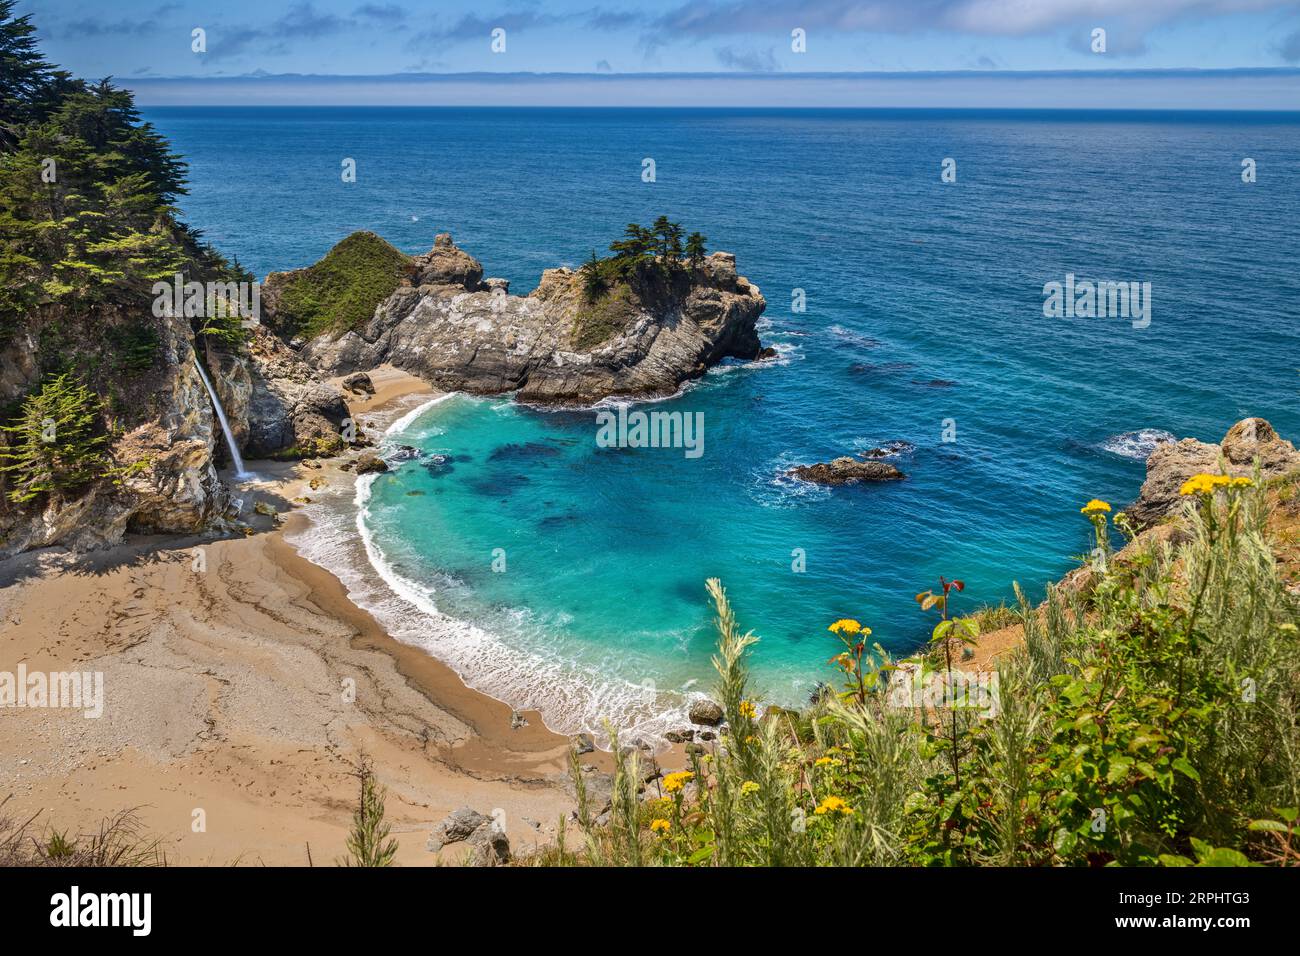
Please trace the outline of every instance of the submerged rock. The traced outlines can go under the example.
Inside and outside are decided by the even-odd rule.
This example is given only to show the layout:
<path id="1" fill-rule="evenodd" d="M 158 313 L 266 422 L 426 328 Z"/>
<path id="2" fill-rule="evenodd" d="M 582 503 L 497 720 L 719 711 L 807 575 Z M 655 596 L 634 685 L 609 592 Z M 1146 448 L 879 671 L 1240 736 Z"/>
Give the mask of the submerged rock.
<path id="1" fill-rule="evenodd" d="M 827 463 L 797 466 L 787 473 L 802 480 L 825 485 L 840 485 L 862 481 L 878 481 L 901 480 L 906 476 L 894 466 L 880 460 L 861 460 L 846 456 L 842 456 Z"/>

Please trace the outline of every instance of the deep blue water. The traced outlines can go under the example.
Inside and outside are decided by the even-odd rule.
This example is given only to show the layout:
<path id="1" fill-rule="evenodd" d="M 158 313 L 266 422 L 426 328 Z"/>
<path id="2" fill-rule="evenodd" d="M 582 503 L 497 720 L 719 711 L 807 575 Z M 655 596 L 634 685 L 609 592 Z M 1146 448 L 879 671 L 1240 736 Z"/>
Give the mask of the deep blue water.
<path id="1" fill-rule="evenodd" d="M 1113 436 L 1149 427 L 1216 441 L 1236 419 L 1258 414 L 1297 436 L 1297 215 L 1300 211 L 1300 115 L 969 113 L 912 111 L 313 109 L 151 109 L 145 112 L 191 164 L 191 192 L 181 203 L 186 219 L 259 274 L 310 264 L 353 229 L 372 229 L 407 252 L 424 251 L 443 230 L 522 294 L 552 265 L 575 265 L 635 222 L 666 214 L 728 252 L 769 300 L 762 338 L 782 351 L 778 364 L 722 369 L 657 409 L 705 413 L 705 455 L 692 461 L 676 450 L 596 448 L 594 412 L 537 413 L 497 400 L 454 398 L 417 417 L 400 440 L 458 458 L 442 470 L 411 462 L 374 482 L 364 524 L 390 572 L 420 591 L 417 603 L 479 626 L 473 640 L 411 610 L 407 632 L 497 695 L 548 709 L 548 720 L 567 727 L 631 712 L 619 688 L 591 689 L 606 678 L 673 692 L 708 679 L 712 638 L 702 580 L 722 577 L 745 625 L 762 635 L 754 669 L 767 696 L 792 702 L 829 674 L 830 620 L 857 616 L 892 650 L 913 648 L 929 631 L 911 596 L 947 575 L 966 579 L 965 607 L 1011 598 L 1013 579 L 1036 595 L 1086 548 L 1088 526 L 1077 509 L 1092 497 L 1127 503 L 1143 479 L 1143 462 L 1102 449 Z M 1152 283 L 1152 322 L 1142 329 L 1123 319 L 1044 319 L 1043 284 L 1066 276 Z M 909 476 L 904 483 L 824 491 L 780 478 L 784 468 L 896 440 L 916 446 L 895 461 Z M 1257 160 L 1258 182 L 1242 183 L 1241 158 Z M 357 160 L 358 182 L 341 182 L 341 159 Z M 957 183 L 939 181 L 944 157 L 957 160 Z M 657 183 L 641 182 L 642 158 L 655 159 Z M 793 288 L 806 290 L 807 312 L 791 311 Z M 507 572 L 491 571 L 494 548 L 506 551 Z M 791 571 L 793 549 L 806 553 L 806 572 Z"/>

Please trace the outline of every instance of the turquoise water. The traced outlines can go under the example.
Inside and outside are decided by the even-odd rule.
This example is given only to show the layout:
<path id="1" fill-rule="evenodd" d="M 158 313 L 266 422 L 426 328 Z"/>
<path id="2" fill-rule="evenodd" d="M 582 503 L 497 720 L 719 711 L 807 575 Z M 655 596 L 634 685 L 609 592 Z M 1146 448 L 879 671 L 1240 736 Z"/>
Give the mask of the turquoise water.
<path id="1" fill-rule="evenodd" d="M 428 453 L 361 487 L 361 523 L 350 513 L 330 541 L 365 535 L 371 559 L 400 592 L 385 609 L 406 637 L 455 665 L 472 683 L 520 705 L 539 706 L 557 728 L 592 726 L 600 716 L 647 720 L 708 681 L 711 644 L 704 578 L 722 577 L 746 626 L 761 635 L 754 671 L 766 698 L 789 703 L 805 697 L 838 647 L 825 625 L 841 615 L 861 618 L 887 648 L 910 650 L 929 632 L 911 596 L 946 575 L 966 579 L 965 606 L 1010 599 L 1015 579 L 1033 595 L 1069 568 L 1088 540 L 1079 505 L 1092 496 L 1127 503 L 1143 479 L 1142 455 L 1118 436 L 1149 428 L 1216 441 L 1236 419 L 1261 414 L 1289 436 L 1300 434 L 1296 394 L 1300 117 L 1164 114 L 366 109 L 154 109 L 147 113 L 191 164 L 192 188 L 182 205 L 188 220 L 258 273 L 310 264 L 352 229 L 371 228 L 407 251 L 424 251 L 443 230 L 521 293 L 533 287 L 544 267 L 578 262 L 634 222 L 665 213 L 737 255 L 738 266 L 768 297 L 762 337 L 782 353 L 777 363 L 724 366 L 654 410 L 704 413 L 704 455 L 691 460 L 679 449 L 599 449 L 594 410 L 534 411 L 503 400 L 454 397 L 420 412 L 390 438 Z M 1152 283 L 1152 323 L 1141 329 L 1122 319 L 1044 319 L 1042 285 L 1065 275 Z M 781 477 L 787 467 L 893 441 L 909 443 L 894 461 L 909 477 L 901 483 L 826 491 Z M 357 159 L 358 183 L 340 183 L 339 160 Z M 1243 156 L 1257 160 L 1258 183 L 1241 183 Z M 944 157 L 957 159 L 958 182 L 939 182 Z M 640 181 L 644 156 L 656 159 L 658 182 Z M 806 290 L 807 312 L 791 311 L 792 289 Z M 791 570 L 799 548 L 807 570 Z"/>

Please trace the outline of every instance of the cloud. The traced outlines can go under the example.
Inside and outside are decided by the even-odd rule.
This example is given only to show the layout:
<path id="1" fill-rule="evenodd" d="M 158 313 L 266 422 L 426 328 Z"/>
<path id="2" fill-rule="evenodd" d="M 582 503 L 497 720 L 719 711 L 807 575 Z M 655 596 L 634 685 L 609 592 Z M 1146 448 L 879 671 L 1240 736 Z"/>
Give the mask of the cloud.
<path id="1" fill-rule="evenodd" d="M 365 19 L 386 22 L 397 22 L 404 21 L 407 17 L 406 11 L 400 6 L 396 4 L 387 4 L 367 3 L 358 7 L 353 11 L 353 15 Z"/>
<path id="2" fill-rule="evenodd" d="M 155 30 L 157 25 L 154 19 L 136 21 L 125 19 L 110 21 L 94 18 L 83 18 L 66 23 L 58 30 L 58 34 L 65 38 L 86 38 L 133 35 L 145 35 Z"/>
<path id="3" fill-rule="evenodd" d="M 1300 62 L 1300 28 L 1282 40 L 1278 48 L 1279 55 L 1286 61 L 1292 63 Z"/>
<path id="4" fill-rule="evenodd" d="M 562 21 L 561 17 L 529 10 L 518 10 L 484 18 L 475 14 L 468 14 L 449 26 L 435 26 L 422 31 L 413 37 L 411 42 L 418 45 L 432 41 L 455 41 L 481 39 L 486 43 L 494 29 L 501 28 L 509 32 L 522 32 L 532 29 L 547 27 Z"/>
<path id="5" fill-rule="evenodd" d="M 729 46 L 715 48 L 714 53 L 720 63 L 729 69 L 746 72 L 761 73 L 777 72 L 780 68 L 771 47 L 764 51 L 744 50 Z"/>
<path id="6" fill-rule="evenodd" d="M 907 4 L 891 0 L 812 0 L 795 6 L 780 0 L 695 0 L 664 13 L 653 23 L 644 42 L 655 47 L 681 39 L 753 33 L 788 35 L 792 28 L 841 32 L 921 33 L 929 31 L 992 36 L 1023 36 L 1047 34 L 1073 27 L 1128 23 L 1140 34 L 1156 26 L 1193 15 L 1203 17 L 1294 7 L 1296 0 L 1143 0 L 1142 4 L 1127 0 L 913 0 Z"/>
<path id="7" fill-rule="evenodd" d="M 318 38 L 341 33 L 356 28 L 356 22 L 330 13 L 318 12 L 311 2 L 295 3 L 284 16 L 273 25 L 276 33 L 309 38 Z"/>

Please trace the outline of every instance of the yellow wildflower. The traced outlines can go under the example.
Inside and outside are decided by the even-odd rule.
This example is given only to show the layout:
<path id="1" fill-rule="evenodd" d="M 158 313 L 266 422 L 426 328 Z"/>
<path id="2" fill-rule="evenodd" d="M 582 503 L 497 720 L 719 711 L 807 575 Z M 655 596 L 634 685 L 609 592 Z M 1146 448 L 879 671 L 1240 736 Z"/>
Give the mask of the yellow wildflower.
<path id="1" fill-rule="evenodd" d="M 1215 475 L 1202 473 L 1193 476 L 1186 481 L 1180 489 L 1180 494 L 1185 496 L 1195 494 L 1208 495 L 1213 494 L 1216 488 L 1229 485 L 1233 480 L 1227 475 Z"/>
<path id="2" fill-rule="evenodd" d="M 1253 480 L 1248 477 L 1238 477 L 1231 480 L 1230 486 L 1236 488 L 1243 488 L 1253 486 Z"/>
<path id="3" fill-rule="evenodd" d="M 741 716 L 746 718 L 753 719 L 757 717 L 757 709 L 751 701 L 743 700 L 739 705 L 739 711 Z"/>
<path id="4" fill-rule="evenodd" d="M 1110 504 L 1099 499 L 1092 499 L 1084 506 L 1080 510 L 1082 514 L 1089 515 L 1104 513 L 1108 513 L 1112 510 Z"/>
<path id="5" fill-rule="evenodd" d="M 663 786 L 665 792 L 670 793 L 681 791 L 687 782 L 694 778 L 694 774 L 690 771 L 679 771 L 681 772 L 670 773 L 664 777 Z"/>
<path id="6" fill-rule="evenodd" d="M 836 796 L 829 796 L 823 799 L 815 810 L 815 814 L 822 815 L 833 813 L 839 813 L 843 815 L 850 815 L 855 811 L 846 804 L 844 800 Z"/>
<path id="7" fill-rule="evenodd" d="M 671 828 L 671 824 L 669 820 L 660 818 L 652 821 L 650 825 L 650 831 L 666 835 Z"/>
<path id="8" fill-rule="evenodd" d="M 747 780 L 742 783 L 741 788 L 741 792 L 746 795 L 755 793 L 760 790 L 760 786 L 754 781 Z"/>
<path id="9" fill-rule="evenodd" d="M 830 766 L 837 765 L 841 762 L 839 761 L 827 756 L 821 756 L 815 762 L 815 766 Z"/>
<path id="10" fill-rule="evenodd" d="M 863 629 L 858 621 L 851 619 L 839 619 L 829 626 L 828 630 L 838 634 L 842 633 L 855 634 L 859 633 Z"/>

